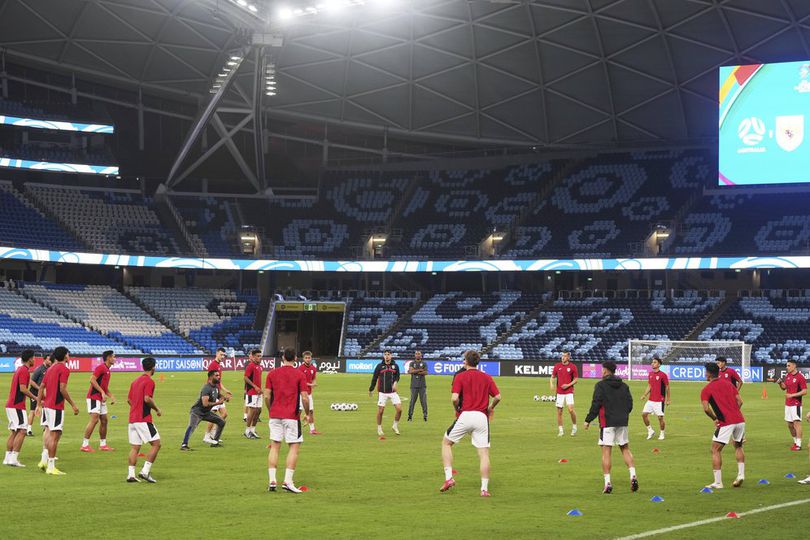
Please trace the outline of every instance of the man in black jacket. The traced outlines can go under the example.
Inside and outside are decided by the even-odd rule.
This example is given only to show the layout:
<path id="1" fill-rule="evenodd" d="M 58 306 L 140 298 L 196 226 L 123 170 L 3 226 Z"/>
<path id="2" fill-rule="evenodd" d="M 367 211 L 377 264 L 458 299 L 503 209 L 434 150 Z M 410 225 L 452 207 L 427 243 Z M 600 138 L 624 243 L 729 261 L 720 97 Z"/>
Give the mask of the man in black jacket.
<path id="1" fill-rule="evenodd" d="M 615 362 L 607 361 L 602 364 L 602 380 L 595 385 L 590 410 L 585 420 L 585 430 L 589 428 L 590 423 L 598 416 L 600 425 L 600 435 L 598 444 L 602 447 L 602 465 L 605 483 L 603 493 L 608 494 L 612 493 L 611 472 L 611 455 L 613 446 L 619 446 L 625 462 L 629 470 L 632 491 L 637 491 L 639 487 L 634 464 L 633 456 L 629 448 L 628 427 L 629 415 L 633 408 L 632 396 L 628 386 L 619 378 L 615 376 L 616 366 Z"/>

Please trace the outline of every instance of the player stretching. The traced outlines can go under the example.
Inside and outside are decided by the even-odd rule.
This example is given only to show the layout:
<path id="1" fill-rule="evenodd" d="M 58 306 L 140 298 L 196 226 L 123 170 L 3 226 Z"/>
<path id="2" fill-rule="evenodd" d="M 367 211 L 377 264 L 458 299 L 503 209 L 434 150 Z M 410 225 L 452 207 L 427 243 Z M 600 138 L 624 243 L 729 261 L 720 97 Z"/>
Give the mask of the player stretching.
<path id="1" fill-rule="evenodd" d="M 401 417 L 402 412 L 401 401 L 397 391 L 397 383 L 400 378 L 400 372 L 398 364 L 392 360 L 392 355 L 390 350 L 385 350 L 383 354 L 383 361 L 376 366 L 369 389 L 369 396 L 370 398 L 376 385 L 379 392 L 378 401 L 378 408 L 376 418 L 378 436 L 383 437 L 384 433 L 382 429 L 382 419 L 386 404 L 389 399 L 394 406 L 396 411 L 392 429 L 395 434 L 399 435 L 398 423 Z"/>
<path id="2" fill-rule="evenodd" d="M 34 395 L 29 391 L 30 369 L 33 365 L 34 352 L 30 350 L 25 350 L 20 357 L 22 363 L 13 376 L 6 408 L 10 433 L 7 442 L 7 448 L 3 464 L 15 467 L 26 467 L 19 460 L 19 454 L 26 435 L 28 421 L 26 411 L 26 398 L 35 399 Z"/>
<path id="3" fill-rule="evenodd" d="M 745 476 L 745 457 L 743 447 L 743 443 L 745 435 L 745 420 L 741 412 L 743 402 L 735 385 L 726 380 L 720 379 L 720 367 L 715 363 L 709 363 L 704 366 L 708 383 L 701 392 L 701 400 L 704 411 L 716 424 L 711 450 L 714 481 L 706 487 L 713 489 L 723 489 L 722 474 L 722 457 L 721 453 L 726 444 L 733 440 L 738 468 L 737 476 L 732 485 L 739 488 L 742 484 Z"/>
<path id="4" fill-rule="evenodd" d="M 216 370 L 220 376 L 219 391 L 227 400 L 231 399 L 232 393 L 221 384 L 222 371 L 221 362 L 226 358 L 226 350 L 221 347 L 216 350 L 215 358 L 208 364 L 207 371 Z M 211 437 L 211 433 L 215 428 L 217 424 L 208 423 L 203 440 L 204 443 L 213 444 L 217 441 Z M 226 420 L 228 415 L 226 404 L 222 403 L 211 410 L 221 416 L 222 420 Z"/>
<path id="5" fill-rule="evenodd" d="M 252 349 L 249 354 L 249 359 L 244 374 L 244 381 L 247 412 L 246 426 L 244 436 L 249 439 L 258 439 L 256 432 L 256 427 L 261 410 L 262 382 L 261 351 L 258 349 Z"/>
<path id="6" fill-rule="evenodd" d="M 453 380 L 451 399 L 454 409 L 461 413 L 446 432 L 442 442 L 442 457 L 445 476 L 445 481 L 439 491 L 444 492 L 456 485 L 453 476 L 453 445 L 459 442 L 466 434 L 470 434 L 472 444 L 477 450 L 479 456 L 481 480 L 481 497 L 489 497 L 488 485 L 490 472 L 489 448 L 490 444 L 489 421 L 495 408 L 501 400 L 501 395 L 492 377 L 476 368 L 481 360 L 478 352 L 470 350 L 464 353 L 464 370 L 457 373 Z"/>
<path id="7" fill-rule="evenodd" d="M 190 450 L 188 445 L 190 437 L 201 421 L 207 421 L 217 425 L 213 438 L 216 442 L 211 444 L 211 447 L 221 447 L 219 440 L 226 423 L 222 418 L 212 412 L 213 407 L 222 404 L 225 400 L 219 395 L 219 384 L 220 374 L 215 370 L 208 371 L 208 381 L 201 389 L 199 397 L 191 409 L 189 423 L 180 449 L 184 451 Z"/>
<path id="8" fill-rule="evenodd" d="M 603 493 L 608 494 L 612 493 L 611 473 L 612 463 L 612 447 L 618 445 L 629 471 L 632 492 L 639 490 L 633 456 L 629 448 L 629 434 L 628 425 L 629 415 L 633 407 L 632 395 L 627 385 L 619 378 L 615 376 L 616 366 L 615 362 L 607 361 L 602 364 L 602 380 L 595 385 L 590 409 L 585 420 L 585 429 L 588 430 L 591 422 L 599 416 L 600 434 L 598 443 L 602 450 L 602 466 L 604 478 L 604 486 Z"/>
<path id="9" fill-rule="evenodd" d="M 276 470 L 279 459 L 281 442 L 286 441 L 289 447 L 284 480 L 282 488 L 290 493 L 301 493 L 302 491 L 294 485 L 293 477 L 303 436 L 301 427 L 299 403 L 303 404 L 304 413 L 309 415 L 309 404 L 308 387 L 303 373 L 294 367 L 296 355 L 293 349 L 287 348 L 283 351 L 282 365 L 268 373 L 265 384 L 264 399 L 268 410 L 271 446 L 268 456 L 269 491 L 276 491 Z"/>
<path id="10" fill-rule="evenodd" d="M 133 381 L 130 387 L 128 395 L 128 403 L 130 407 L 128 430 L 128 436 L 131 447 L 128 458 L 128 471 L 127 482 L 140 482 L 139 478 L 151 483 L 157 483 L 151 475 L 151 468 L 161 447 L 160 435 L 152 422 L 152 409 L 159 416 L 163 415 L 154 400 L 155 383 L 152 377 L 155 372 L 156 360 L 151 357 L 145 357 L 141 362 L 144 373 Z M 136 478 L 135 469 L 142 444 L 150 443 L 151 447 L 141 471 Z"/>
<path id="11" fill-rule="evenodd" d="M 742 378 L 736 370 L 727 366 L 727 359 L 722 356 L 718 356 L 715 361 L 719 368 L 719 378 L 727 380 L 733 384 L 738 391 L 740 391 L 743 384 Z"/>
<path id="12" fill-rule="evenodd" d="M 571 436 L 575 436 L 577 432 L 577 423 L 576 414 L 574 408 L 574 386 L 578 381 L 578 371 L 576 365 L 570 362 L 570 353 L 566 352 L 562 354 L 561 361 L 554 366 L 550 382 L 550 388 L 554 391 L 556 379 L 556 401 L 558 432 L 558 436 L 564 436 L 563 423 L 563 407 L 567 406 L 572 422 L 572 427 Z"/>
<path id="13" fill-rule="evenodd" d="M 48 475 L 63 475 L 66 474 L 55 467 L 56 455 L 64 424 L 64 402 L 67 401 L 71 405 L 74 415 L 78 415 L 79 411 L 67 390 L 67 384 L 70 373 L 66 363 L 69 358 L 69 350 L 61 345 L 55 349 L 52 354 L 53 363 L 44 377 L 41 391 L 38 395 L 38 409 L 42 408 L 48 431 L 47 448 L 47 461 L 39 462 L 39 468 L 45 470 Z"/>
<path id="14" fill-rule="evenodd" d="M 99 429 L 100 443 L 99 451 L 113 451 L 114 449 L 108 446 L 106 439 L 108 423 L 107 402 L 114 404 L 116 399 L 109 391 L 110 369 L 115 364 L 115 354 L 111 349 L 102 353 L 103 362 L 95 368 L 90 379 L 90 387 L 87 394 L 87 405 L 90 419 L 85 429 L 83 441 L 80 450 L 84 452 L 96 452 L 90 445 L 90 439 L 97 423 L 100 423 Z"/>
<path id="15" fill-rule="evenodd" d="M 312 396 L 312 392 L 317 384 L 316 380 L 317 374 L 317 367 L 312 364 L 312 353 L 309 351 L 305 351 L 302 355 L 303 359 L 303 363 L 299 366 L 299 370 L 304 374 L 307 382 L 308 393 L 310 401 L 309 406 L 309 416 L 308 420 L 310 435 L 319 435 L 322 434 L 315 429 L 314 412 L 314 405 Z"/>
<path id="16" fill-rule="evenodd" d="M 802 443 L 802 397 L 807 394 L 807 383 L 805 378 L 797 369 L 797 363 L 791 360 L 787 362 L 787 372 L 786 377 L 776 380 L 781 389 L 786 391 L 785 400 L 785 420 L 794 442 L 790 449 L 793 451 L 800 451 Z"/>
<path id="17" fill-rule="evenodd" d="M 647 440 L 652 439 L 655 433 L 654 429 L 650 424 L 649 415 L 654 414 L 658 417 L 660 432 L 658 439 L 665 440 L 665 424 L 664 415 L 665 405 L 669 406 L 671 402 L 670 386 L 668 376 L 659 370 L 662 362 L 658 356 L 654 355 L 651 362 L 652 370 L 648 376 L 648 385 L 642 397 L 642 400 L 650 399 L 645 403 L 642 414 L 643 421 L 648 431 Z"/>

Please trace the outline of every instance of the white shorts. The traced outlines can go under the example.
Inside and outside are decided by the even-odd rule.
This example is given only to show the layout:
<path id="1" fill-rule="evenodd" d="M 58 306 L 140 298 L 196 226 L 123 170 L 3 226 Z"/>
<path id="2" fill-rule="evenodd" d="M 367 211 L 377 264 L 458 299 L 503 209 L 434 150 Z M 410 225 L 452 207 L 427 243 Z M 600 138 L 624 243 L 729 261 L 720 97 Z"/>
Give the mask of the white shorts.
<path id="1" fill-rule="evenodd" d="M 290 444 L 303 442 L 303 434 L 300 420 L 271 418 L 269 421 L 270 439 L 275 442 L 286 442 Z"/>
<path id="2" fill-rule="evenodd" d="M 309 394 L 309 406 L 311 411 L 314 410 L 314 403 L 313 398 L 311 394 Z M 303 407 L 303 401 L 302 397 L 299 397 L 299 407 L 302 412 L 303 412 L 304 408 Z"/>
<path id="3" fill-rule="evenodd" d="M 378 398 L 378 407 L 384 407 L 389 399 L 393 405 L 401 405 L 401 400 L 397 392 L 391 393 L 379 393 Z"/>
<path id="4" fill-rule="evenodd" d="M 785 421 L 787 422 L 802 421 L 802 416 L 801 405 L 796 406 L 785 406 Z"/>
<path id="5" fill-rule="evenodd" d="M 7 406 L 6 410 L 8 421 L 8 429 L 11 431 L 24 430 L 28 428 L 27 419 L 27 411 L 23 409 L 9 408 Z"/>
<path id="6" fill-rule="evenodd" d="M 246 395 L 246 406 L 250 408 L 261 409 L 262 407 L 262 396 L 257 394 L 258 395 Z"/>
<path id="7" fill-rule="evenodd" d="M 446 432 L 445 438 L 454 443 L 458 443 L 466 434 L 471 434 L 471 441 L 473 446 L 477 448 L 490 448 L 490 442 L 489 421 L 487 415 L 478 411 L 463 411 Z"/>
<path id="8" fill-rule="evenodd" d="M 155 441 L 160 440 L 160 436 L 156 428 L 153 423 L 144 422 L 128 423 L 128 436 L 130 444 L 138 446 Z"/>
<path id="9" fill-rule="evenodd" d="M 64 422 L 64 410 L 44 408 L 42 410 L 43 417 L 45 421 L 45 426 L 51 431 L 62 431 Z"/>
<path id="10" fill-rule="evenodd" d="M 244 396 L 244 406 L 247 407 L 249 406 L 249 397 L 246 393 Z"/>
<path id="11" fill-rule="evenodd" d="M 107 415 L 107 403 L 100 400 L 92 399 L 88 398 L 87 403 L 88 413 L 92 414 Z"/>
<path id="12" fill-rule="evenodd" d="M 215 412 L 218 411 L 222 410 L 226 410 L 226 405 L 227 404 L 223 403 L 222 404 L 212 407 L 211 411 Z"/>
<path id="13" fill-rule="evenodd" d="M 556 408 L 563 408 L 565 405 L 572 406 L 574 405 L 574 393 L 568 394 L 557 394 L 556 401 Z"/>
<path id="14" fill-rule="evenodd" d="M 655 401 L 647 401 L 644 407 L 642 412 L 645 414 L 653 414 L 659 417 L 664 417 L 664 403 Z"/>
<path id="15" fill-rule="evenodd" d="M 716 428 L 712 441 L 720 443 L 727 444 L 732 440 L 736 442 L 741 443 L 745 437 L 745 422 L 741 423 L 733 424 Z"/>
<path id="16" fill-rule="evenodd" d="M 598 444 L 601 446 L 623 446 L 629 444 L 629 432 L 627 426 L 621 426 L 619 427 L 609 427 L 601 428 Z"/>

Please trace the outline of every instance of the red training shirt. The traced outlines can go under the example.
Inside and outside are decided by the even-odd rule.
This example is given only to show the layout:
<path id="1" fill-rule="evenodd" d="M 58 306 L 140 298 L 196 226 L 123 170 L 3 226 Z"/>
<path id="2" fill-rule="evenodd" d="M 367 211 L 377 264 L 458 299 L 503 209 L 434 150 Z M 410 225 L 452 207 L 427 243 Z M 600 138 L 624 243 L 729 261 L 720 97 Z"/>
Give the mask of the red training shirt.
<path id="1" fill-rule="evenodd" d="M 717 378 L 711 381 L 701 390 L 701 401 L 707 401 L 713 410 L 717 418 L 719 426 L 724 426 L 746 422 L 737 403 L 736 398 L 738 392 L 736 388 L 733 384 L 726 380 Z"/>
<path id="2" fill-rule="evenodd" d="M 110 378 L 110 370 L 104 362 L 94 369 L 92 377 L 96 380 L 97 384 L 102 388 L 105 394 L 108 393 L 109 382 Z M 92 384 L 91 384 L 86 397 L 89 399 L 97 400 L 101 400 L 102 398 L 101 394 L 96 390 Z"/>
<path id="3" fill-rule="evenodd" d="M 805 377 L 798 371 L 792 375 L 788 373 L 784 378 L 784 382 L 786 389 L 786 394 L 791 393 L 797 393 L 807 388 L 807 383 Z M 785 403 L 786 406 L 802 406 L 802 396 L 795 398 L 786 398 Z"/>
<path id="4" fill-rule="evenodd" d="M 152 422 L 151 407 L 145 403 L 145 396 L 154 397 L 155 382 L 148 374 L 144 373 L 133 381 L 129 389 L 128 398 L 130 405 L 129 423 Z"/>
<path id="5" fill-rule="evenodd" d="M 20 385 L 27 387 L 29 385 L 30 375 L 28 368 L 24 365 L 23 365 L 18 368 L 13 376 L 8 400 L 6 404 L 7 408 L 19 409 L 26 410 L 25 394 L 20 391 Z"/>
<path id="6" fill-rule="evenodd" d="M 247 366 L 244 373 L 244 376 L 250 379 L 253 384 L 261 388 L 261 380 L 262 370 L 261 365 L 250 361 Z M 245 391 L 247 396 L 259 395 L 261 392 L 257 390 L 245 382 Z"/>
<path id="7" fill-rule="evenodd" d="M 216 386 L 221 386 L 221 379 L 223 370 L 221 364 L 215 359 L 213 359 L 209 364 L 206 369 L 206 371 L 213 371 L 213 370 L 217 371 L 220 376 L 220 383 L 217 383 Z"/>
<path id="8" fill-rule="evenodd" d="M 306 379 L 302 372 L 289 365 L 283 365 L 267 373 L 265 387 L 271 391 L 269 417 L 277 419 L 291 419 L 296 420 L 300 418 L 299 399 L 301 393 L 309 393 L 306 384 Z"/>
<path id="9" fill-rule="evenodd" d="M 489 406 L 489 398 L 498 395 L 499 391 L 492 377 L 474 368 L 468 368 L 454 377 L 452 387 L 452 393 L 458 393 L 461 403 L 461 412 L 470 411 L 475 411 L 487 414 L 487 410 Z"/>
<path id="10" fill-rule="evenodd" d="M 64 397 L 61 391 L 60 384 L 63 383 L 67 384 L 70 373 L 70 370 L 64 362 L 54 362 L 50 368 L 46 372 L 42 385 L 46 391 L 43 407 L 58 410 L 64 410 Z"/>
<path id="11" fill-rule="evenodd" d="M 725 369 L 720 370 L 719 374 L 719 378 L 727 380 L 733 384 L 737 388 L 741 387 L 742 381 L 740 376 L 736 370 L 727 366 Z"/>
<path id="12" fill-rule="evenodd" d="M 304 375 L 307 383 L 313 383 L 315 380 L 317 372 L 317 368 L 314 364 L 310 363 L 309 366 L 304 362 L 298 368 Z M 307 392 L 311 394 L 314 388 L 314 387 L 307 385 Z"/>
<path id="13" fill-rule="evenodd" d="M 653 402 L 664 402 L 666 398 L 666 391 L 669 384 L 668 376 L 664 372 L 660 371 L 651 371 L 648 376 L 648 381 L 651 390 L 650 393 L 649 400 Z"/>
<path id="14" fill-rule="evenodd" d="M 557 377 L 557 394 L 574 394 L 574 387 L 572 386 L 563 390 L 562 385 L 572 383 L 578 376 L 578 371 L 576 366 L 571 362 L 564 364 L 562 362 L 558 362 L 553 368 L 552 377 Z"/>

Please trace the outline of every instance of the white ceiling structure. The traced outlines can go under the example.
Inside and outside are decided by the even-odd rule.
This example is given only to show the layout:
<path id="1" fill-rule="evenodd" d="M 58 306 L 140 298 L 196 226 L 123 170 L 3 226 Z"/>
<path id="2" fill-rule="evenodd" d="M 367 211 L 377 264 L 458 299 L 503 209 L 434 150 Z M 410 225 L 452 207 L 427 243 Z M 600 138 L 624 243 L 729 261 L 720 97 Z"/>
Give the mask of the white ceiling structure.
<path id="1" fill-rule="evenodd" d="M 321 13 L 281 24 L 274 17 L 281 1 L 254 0 L 263 15 L 273 21 L 270 26 L 228 0 L 0 0 L 0 46 L 12 62 L 42 65 L 127 86 L 204 101 L 211 83 L 237 43 L 234 33 L 239 29 L 283 34 L 284 45 L 273 53 L 278 65 L 278 95 L 265 102 L 270 115 L 379 130 L 383 127 L 401 136 L 486 144 L 569 146 L 704 142 L 715 138 L 718 65 L 810 59 L 810 0 L 365 0 L 367 5 L 347 8 L 339 14 Z M 243 88 L 250 88 L 251 67 L 245 70 Z"/>

